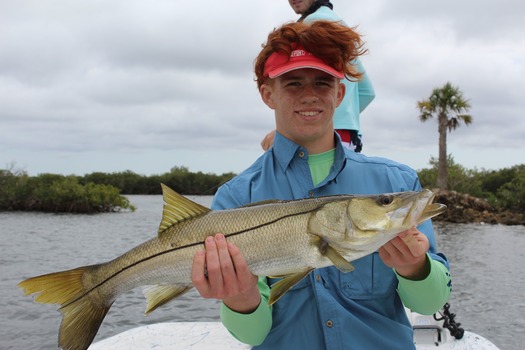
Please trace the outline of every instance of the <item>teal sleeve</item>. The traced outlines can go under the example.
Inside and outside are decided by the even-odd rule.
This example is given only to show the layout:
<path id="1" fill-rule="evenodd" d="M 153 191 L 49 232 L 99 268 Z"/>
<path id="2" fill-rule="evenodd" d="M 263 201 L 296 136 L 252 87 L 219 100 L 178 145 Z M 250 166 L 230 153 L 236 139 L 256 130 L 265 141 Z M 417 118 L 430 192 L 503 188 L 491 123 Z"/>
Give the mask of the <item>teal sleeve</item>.
<path id="1" fill-rule="evenodd" d="M 259 277 L 258 283 L 258 287 L 261 293 L 261 302 L 258 308 L 250 314 L 244 314 L 233 311 L 223 304 L 221 306 L 220 315 L 222 323 L 226 328 L 237 340 L 250 345 L 260 345 L 265 339 L 272 327 L 272 308 L 268 304 L 270 289 L 266 281 L 267 281 L 266 277 Z"/>
<path id="2" fill-rule="evenodd" d="M 396 273 L 397 278 L 399 282 L 398 287 L 398 293 L 405 306 L 415 312 L 425 315 L 430 315 L 438 311 L 449 299 L 451 291 L 451 277 L 449 271 L 445 265 L 433 259 L 427 254 L 427 259 L 429 260 L 431 267 L 429 275 L 424 280 L 416 281 L 406 279 Z"/>
<path id="3" fill-rule="evenodd" d="M 359 108 L 359 112 L 363 112 L 370 103 L 374 100 L 375 96 L 375 91 L 373 87 L 372 83 L 369 77 L 360 60 L 356 60 L 359 71 L 363 74 L 362 79 L 358 82 Z"/>

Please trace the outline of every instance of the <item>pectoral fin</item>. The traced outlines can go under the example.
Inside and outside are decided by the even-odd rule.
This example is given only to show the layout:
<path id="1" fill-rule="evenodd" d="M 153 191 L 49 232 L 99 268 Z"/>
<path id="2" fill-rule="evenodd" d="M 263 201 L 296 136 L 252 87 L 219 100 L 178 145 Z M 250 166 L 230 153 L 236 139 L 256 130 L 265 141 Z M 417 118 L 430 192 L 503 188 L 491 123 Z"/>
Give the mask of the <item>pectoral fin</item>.
<path id="1" fill-rule="evenodd" d="M 272 305 L 276 302 L 290 289 L 299 282 L 311 272 L 315 268 L 309 268 L 301 272 L 288 276 L 277 282 L 271 286 L 271 292 L 268 304 Z"/>
<path id="2" fill-rule="evenodd" d="M 185 286 L 163 285 L 158 285 L 152 286 L 145 287 L 143 293 L 147 300 L 147 305 L 145 315 L 147 315 L 159 307 L 180 296 L 191 289 L 191 286 Z"/>
<path id="3" fill-rule="evenodd" d="M 326 256 L 341 272 L 346 273 L 353 271 L 355 269 L 353 265 L 348 261 L 336 250 L 328 244 L 325 240 L 321 239 L 319 243 L 319 249 L 322 255 Z"/>

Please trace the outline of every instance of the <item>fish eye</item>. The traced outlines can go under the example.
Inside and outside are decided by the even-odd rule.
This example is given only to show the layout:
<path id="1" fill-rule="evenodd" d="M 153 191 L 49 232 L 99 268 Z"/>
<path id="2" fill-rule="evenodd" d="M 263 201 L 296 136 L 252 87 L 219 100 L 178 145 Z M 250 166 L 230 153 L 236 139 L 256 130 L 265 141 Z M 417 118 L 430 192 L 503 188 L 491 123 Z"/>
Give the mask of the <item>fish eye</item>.
<path id="1" fill-rule="evenodd" d="M 388 205 L 392 203 L 393 201 L 393 196 L 391 195 L 380 195 L 377 200 L 377 203 L 381 205 Z"/>

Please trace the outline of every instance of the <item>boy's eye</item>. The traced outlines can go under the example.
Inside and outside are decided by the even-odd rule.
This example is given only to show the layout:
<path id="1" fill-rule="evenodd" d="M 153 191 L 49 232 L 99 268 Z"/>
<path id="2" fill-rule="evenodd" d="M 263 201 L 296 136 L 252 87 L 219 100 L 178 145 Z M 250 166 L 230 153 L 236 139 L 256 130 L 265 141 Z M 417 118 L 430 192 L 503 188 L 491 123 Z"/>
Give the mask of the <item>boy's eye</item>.
<path id="1" fill-rule="evenodd" d="M 319 86 L 330 86 L 332 85 L 331 82 L 327 81 L 318 81 L 316 84 Z"/>

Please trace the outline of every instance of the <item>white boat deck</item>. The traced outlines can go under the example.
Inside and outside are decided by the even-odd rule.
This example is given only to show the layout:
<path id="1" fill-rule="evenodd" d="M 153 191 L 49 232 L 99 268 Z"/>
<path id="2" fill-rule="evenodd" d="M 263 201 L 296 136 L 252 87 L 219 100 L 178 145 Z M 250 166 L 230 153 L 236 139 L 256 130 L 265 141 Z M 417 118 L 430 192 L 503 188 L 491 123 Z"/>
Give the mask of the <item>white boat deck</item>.
<path id="1" fill-rule="evenodd" d="M 150 349 L 159 350 L 243 350 L 252 348 L 238 341 L 230 335 L 220 322 L 172 322 L 170 323 L 161 323 L 137 327 L 92 344 L 89 350 L 146 350 Z M 437 349 L 444 350 L 448 349 L 465 350 L 469 349 L 484 350 L 499 350 L 495 345 L 483 337 L 471 332 L 465 331 L 463 338 L 458 340 L 450 336 L 449 331 L 423 319 L 419 320 L 423 323 L 416 325 L 414 338 L 417 350 L 424 350 Z"/>

